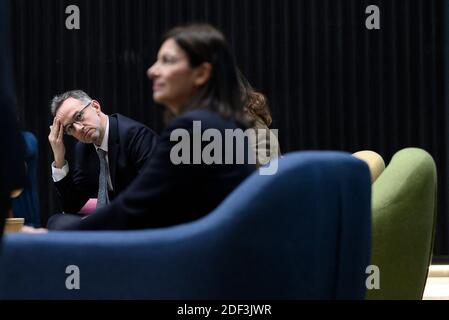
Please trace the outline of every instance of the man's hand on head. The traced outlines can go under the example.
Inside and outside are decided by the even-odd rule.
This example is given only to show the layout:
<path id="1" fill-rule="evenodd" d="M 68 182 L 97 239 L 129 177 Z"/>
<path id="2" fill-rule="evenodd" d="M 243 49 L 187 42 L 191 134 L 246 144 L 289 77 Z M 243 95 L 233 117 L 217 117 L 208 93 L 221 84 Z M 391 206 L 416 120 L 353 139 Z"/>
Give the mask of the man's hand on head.
<path id="1" fill-rule="evenodd" d="M 54 155 L 55 167 L 58 168 L 62 168 L 65 162 L 65 147 L 63 139 L 64 129 L 62 124 L 59 119 L 55 116 L 53 123 L 50 127 L 50 132 L 48 138 Z"/>

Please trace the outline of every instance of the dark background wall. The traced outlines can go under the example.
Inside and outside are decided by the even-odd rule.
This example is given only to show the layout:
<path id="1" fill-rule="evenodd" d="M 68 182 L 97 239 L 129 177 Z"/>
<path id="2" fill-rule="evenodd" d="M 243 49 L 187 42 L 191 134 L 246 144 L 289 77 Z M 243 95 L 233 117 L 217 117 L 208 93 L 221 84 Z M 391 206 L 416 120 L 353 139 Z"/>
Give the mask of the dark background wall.
<path id="1" fill-rule="evenodd" d="M 207 21 L 221 29 L 229 39 L 241 68 L 255 87 L 268 96 L 274 119 L 273 127 L 278 128 L 282 151 L 313 149 L 333 149 L 353 152 L 367 148 L 379 152 L 387 162 L 397 150 L 410 146 L 421 147 L 430 152 L 437 163 L 439 183 L 438 224 L 435 254 L 447 255 L 449 251 L 449 225 L 447 199 L 447 138 L 444 78 L 444 45 L 445 5 L 443 1 L 416 0 L 374 1 L 352 0 L 151 0 L 104 0 L 36 1 L 14 0 L 12 4 L 12 27 L 19 112 L 25 129 L 35 132 L 40 142 L 39 174 L 41 207 L 44 222 L 58 207 L 51 181 L 50 165 L 52 157 L 47 138 L 51 120 L 48 104 L 53 95 L 70 89 L 81 88 L 100 101 L 106 113 L 119 112 L 134 118 L 159 131 L 162 126 L 161 109 L 152 102 L 149 83 L 144 74 L 155 58 L 162 33 L 170 27 L 192 21 Z M 80 6 L 81 30 L 66 30 L 65 25 L 65 7 L 73 4 Z M 381 30 L 365 29 L 365 8 L 372 3 L 380 7 Z"/>

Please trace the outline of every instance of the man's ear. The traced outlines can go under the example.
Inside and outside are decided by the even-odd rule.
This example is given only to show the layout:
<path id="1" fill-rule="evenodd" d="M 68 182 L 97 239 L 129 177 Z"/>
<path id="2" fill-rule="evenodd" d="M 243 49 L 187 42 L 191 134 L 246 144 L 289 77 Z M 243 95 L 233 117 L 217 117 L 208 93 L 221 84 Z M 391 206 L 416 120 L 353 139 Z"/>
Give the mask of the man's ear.
<path id="1" fill-rule="evenodd" d="M 194 82 L 195 86 L 200 87 L 204 85 L 210 79 L 212 70 L 212 66 L 209 62 L 204 62 L 196 68 L 195 73 L 196 71 Z"/>
<path id="2" fill-rule="evenodd" d="M 96 109 L 97 114 L 101 112 L 101 107 L 100 103 L 96 100 L 92 100 L 91 106 Z"/>

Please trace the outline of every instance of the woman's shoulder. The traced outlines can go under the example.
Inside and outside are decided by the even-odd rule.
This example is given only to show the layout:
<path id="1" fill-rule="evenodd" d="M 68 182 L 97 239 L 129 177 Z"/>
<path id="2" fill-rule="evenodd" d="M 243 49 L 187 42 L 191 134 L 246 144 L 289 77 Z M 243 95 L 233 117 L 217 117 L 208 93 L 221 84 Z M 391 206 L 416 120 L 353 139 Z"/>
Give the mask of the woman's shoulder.
<path id="1" fill-rule="evenodd" d="M 173 128 L 177 128 L 182 127 L 192 128 L 194 124 L 197 126 L 201 126 L 201 129 L 213 128 L 220 129 L 232 128 L 236 128 L 235 122 L 229 119 L 226 119 L 220 115 L 216 112 L 210 110 L 198 109 L 196 110 L 188 111 L 176 117 L 172 122 L 169 127 Z"/>
<path id="2" fill-rule="evenodd" d="M 178 116 L 176 119 L 186 119 L 195 120 L 200 119 L 198 120 L 218 119 L 222 119 L 222 118 L 218 113 L 211 110 L 203 109 L 198 109 L 194 110 L 188 111 Z"/>
<path id="3" fill-rule="evenodd" d="M 252 115 L 254 119 L 254 121 L 253 128 L 258 129 L 264 129 L 268 130 L 269 128 L 260 116 L 256 115 Z"/>

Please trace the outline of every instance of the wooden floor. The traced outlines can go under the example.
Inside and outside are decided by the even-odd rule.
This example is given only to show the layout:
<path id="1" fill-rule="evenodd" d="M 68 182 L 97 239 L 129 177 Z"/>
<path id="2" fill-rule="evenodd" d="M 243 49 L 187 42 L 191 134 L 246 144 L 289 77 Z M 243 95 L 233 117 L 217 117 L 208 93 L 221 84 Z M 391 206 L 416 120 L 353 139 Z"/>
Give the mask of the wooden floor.
<path id="1" fill-rule="evenodd" d="M 423 300 L 449 300 L 449 265 L 431 265 L 429 271 L 429 275 L 427 280 L 423 298 Z"/>

